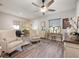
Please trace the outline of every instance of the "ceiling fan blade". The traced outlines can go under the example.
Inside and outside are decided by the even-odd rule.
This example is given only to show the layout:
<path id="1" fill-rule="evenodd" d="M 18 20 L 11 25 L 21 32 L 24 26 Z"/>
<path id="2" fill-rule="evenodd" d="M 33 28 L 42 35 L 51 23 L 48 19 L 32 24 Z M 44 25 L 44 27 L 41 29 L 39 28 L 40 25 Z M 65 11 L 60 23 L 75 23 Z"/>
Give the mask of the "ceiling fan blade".
<path id="1" fill-rule="evenodd" d="M 52 9 L 48 9 L 48 11 L 53 11 L 53 12 L 57 10 Z"/>
<path id="2" fill-rule="evenodd" d="M 49 7 L 54 1 L 55 0 L 51 0 L 47 5 L 46 7 Z"/>
<path id="3" fill-rule="evenodd" d="M 32 2 L 33 5 L 37 7 L 41 7 L 35 3 Z"/>

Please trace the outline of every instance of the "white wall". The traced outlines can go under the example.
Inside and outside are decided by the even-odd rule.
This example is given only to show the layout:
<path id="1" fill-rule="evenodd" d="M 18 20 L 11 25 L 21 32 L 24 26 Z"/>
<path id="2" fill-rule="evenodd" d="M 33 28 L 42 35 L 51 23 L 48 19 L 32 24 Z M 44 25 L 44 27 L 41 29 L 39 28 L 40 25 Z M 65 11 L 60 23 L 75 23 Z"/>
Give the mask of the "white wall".
<path id="1" fill-rule="evenodd" d="M 78 0 L 77 5 L 77 10 L 76 15 L 79 16 L 79 0 Z"/>
<path id="2" fill-rule="evenodd" d="M 41 25 L 42 21 L 45 21 L 46 23 L 46 31 L 49 27 L 49 23 L 48 20 L 60 18 L 64 18 L 69 17 L 67 18 L 75 17 L 76 13 L 76 8 L 71 10 L 65 11 L 64 11 L 57 13 L 50 14 L 44 15 L 34 20 L 33 21 L 32 25 L 35 25 L 33 26 L 38 28 L 37 29 L 37 31 L 41 33 L 41 37 L 44 37 L 45 33 L 46 32 L 41 31 Z M 61 20 L 62 22 L 62 19 Z M 37 26 L 38 26 L 39 27 L 37 27 Z"/>
<path id="3" fill-rule="evenodd" d="M 21 22 L 25 20 L 24 19 L 14 16 L 4 13 L 0 12 L 0 29 L 12 29 L 14 24 L 14 21 L 17 21 L 15 20 L 20 21 L 20 25 L 23 24 Z"/>
<path id="4" fill-rule="evenodd" d="M 48 20 L 60 18 L 64 18 L 69 17 L 67 18 L 75 17 L 76 13 L 76 8 L 75 8 L 71 10 L 64 11 L 57 13 L 50 14 L 46 15 L 43 15 L 43 16 L 36 19 L 34 21 L 36 20 L 37 23 L 34 25 L 39 25 L 38 28 L 40 29 L 42 27 L 40 26 L 42 21 L 46 21 L 46 25 L 47 29 L 49 25 L 48 24 Z M 33 22 L 33 24 L 34 24 L 34 23 Z"/>

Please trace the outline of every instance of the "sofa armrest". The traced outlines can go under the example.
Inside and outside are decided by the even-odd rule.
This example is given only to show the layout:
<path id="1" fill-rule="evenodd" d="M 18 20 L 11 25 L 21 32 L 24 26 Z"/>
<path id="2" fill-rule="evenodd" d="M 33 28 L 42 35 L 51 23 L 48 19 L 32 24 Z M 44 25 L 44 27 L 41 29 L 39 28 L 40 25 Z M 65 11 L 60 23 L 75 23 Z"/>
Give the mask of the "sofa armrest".
<path id="1" fill-rule="evenodd" d="M 3 52 L 4 51 L 8 50 L 7 49 L 7 45 L 8 43 L 6 39 L 4 38 L 3 37 L 1 44 Z"/>
<path id="2" fill-rule="evenodd" d="M 16 37 L 16 40 L 23 40 L 23 37 Z"/>
<path id="3" fill-rule="evenodd" d="M 2 41 L 2 42 L 7 44 L 7 41 L 4 37 Z"/>

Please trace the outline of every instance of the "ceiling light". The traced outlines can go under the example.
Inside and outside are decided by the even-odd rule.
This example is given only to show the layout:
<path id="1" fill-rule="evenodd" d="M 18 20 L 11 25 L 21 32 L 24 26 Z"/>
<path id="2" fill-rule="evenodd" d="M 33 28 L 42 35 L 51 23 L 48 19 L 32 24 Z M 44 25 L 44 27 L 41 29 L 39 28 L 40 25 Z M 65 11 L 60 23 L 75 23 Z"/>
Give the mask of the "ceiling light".
<path id="1" fill-rule="evenodd" d="M 45 8 L 44 6 L 42 9 L 41 7 L 41 12 L 46 12 L 47 10 L 46 6 Z"/>

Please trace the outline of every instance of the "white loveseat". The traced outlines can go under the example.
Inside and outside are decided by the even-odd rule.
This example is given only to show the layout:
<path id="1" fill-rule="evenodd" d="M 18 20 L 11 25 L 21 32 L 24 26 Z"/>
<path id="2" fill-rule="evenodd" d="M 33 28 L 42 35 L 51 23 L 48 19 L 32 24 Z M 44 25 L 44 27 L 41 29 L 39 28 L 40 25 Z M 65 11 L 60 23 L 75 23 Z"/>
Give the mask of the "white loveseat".
<path id="1" fill-rule="evenodd" d="M 16 37 L 15 32 L 15 30 L 0 30 L 0 43 L 2 47 L 2 51 L 4 51 L 6 53 L 11 53 L 12 52 L 23 45 L 23 40 L 20 38 Z"/>

